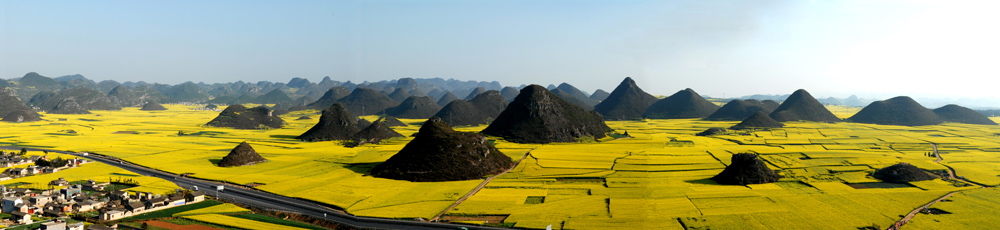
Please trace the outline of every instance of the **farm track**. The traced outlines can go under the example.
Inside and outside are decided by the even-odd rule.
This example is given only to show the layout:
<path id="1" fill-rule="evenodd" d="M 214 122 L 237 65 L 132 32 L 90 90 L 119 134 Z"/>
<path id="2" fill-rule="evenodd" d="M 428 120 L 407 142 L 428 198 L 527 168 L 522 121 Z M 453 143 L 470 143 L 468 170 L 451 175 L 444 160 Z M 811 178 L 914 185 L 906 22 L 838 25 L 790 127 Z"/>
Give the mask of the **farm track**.
<path id="1" fill-rule="evenodd" d="M 360 229 L 494 229 L 506 229 L 493 227 L 403 220 L 355 216 L 333 208 L 326 204 L 309 200 L 284 196 L 224 182 L 214 181 L 185 177 L 135 164 L 112 157 L 93 154 L 84 155 L 80 153 L 56 150 L 24 147 L 30 151 L 46 151 L 67 154 L 122 168 L 144 176 L 155 177 L 173 182 L 182 188 L 190 188 L 197 185 L 208 190 L 217 186 L 226 186 L 224 193 L 219 193 L 220 199 L 228 200 L 247 205 L 269 210 L 279 211 L 300 214 Z M 0 149 L 17 150 L 22 147 L 8 146 L 0 146 Z M 211 192 L 206 191 L 210 196 Z"/>
<path id="2" fill-rule="evenodd" d="M 468 198 L 477 193 L 496 177 L 503 175 L 517 167 L 524 159 L 530 155 L 530 150 L 524 154 L 524 156 L 508 169 L 496 175 L 490 177 L 485 180 L 479 185 L 464 196 L 462 197 L 450 206 L 430 220 L 431 222 L 435 222 L 439 220 L 442 216 L 462 203 Z"/>
<path id="3" fill-rule="evenodd" d="M 897 222 L 892 226 L 886 229 L 889 230 L 896 230 L 901 229 L 906 224 L 920 212 L 941 201 L 950 197 L 956 193 L 961 191 L 954 191 L 941 196 L 941 197 L 913 210 Z M 938 149 L 936 144 L 932 143 L 932 147 L 934 155 L 937 159 L 933 162 L 943 165 L 942 166 L 948 167 L 949 179 L 961 181 L 969 184 L 973 184 L 981 186 L 980 188 L 984 188 L 987 186 L 977 183 L 968 181 L 964 179 L 956 178 L 956 174 L 953 168 L 949 166 L 939 163 L 944 160 L 939 153 Z"/>

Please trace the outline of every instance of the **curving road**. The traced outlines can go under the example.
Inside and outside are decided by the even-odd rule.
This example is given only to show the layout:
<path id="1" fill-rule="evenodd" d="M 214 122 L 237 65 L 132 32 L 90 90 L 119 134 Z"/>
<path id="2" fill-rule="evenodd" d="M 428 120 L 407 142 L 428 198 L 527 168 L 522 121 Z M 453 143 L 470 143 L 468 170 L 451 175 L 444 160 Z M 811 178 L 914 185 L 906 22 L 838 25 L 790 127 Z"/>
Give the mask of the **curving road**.
<path id="1" fill-rule="evenodd" d="M 333 222 L 358 228 L 375 229 L 506 229 L 500 228 L 466 225 L 376 218 L 354 216 L 325 206 L 317 202 L 292 198 L 270 193 L 254 190 L 219 182 L 183 177 L 178 175 L 141 166 L 121 161 L 111 157 L 89 154 L 85 156 L 79 153 L 46 149 L 32 148 L 24 148 L 30 151 L 43 151 L 54 152 L 72 155 L 115 166 L 146 176 L 156 177 L 170 181 L 176 184 L 180 187 L 189 189 L 195 186 L 209 195 L 215 195 L 213 191 L 216 186 L 225 186 L 224 193 L 218 193 L 219 198 L 262 208 L 306 215 L 319 219 L 323 219 Z M 18 150 L 22 147 L 0 146 L 0 149 Z"/>

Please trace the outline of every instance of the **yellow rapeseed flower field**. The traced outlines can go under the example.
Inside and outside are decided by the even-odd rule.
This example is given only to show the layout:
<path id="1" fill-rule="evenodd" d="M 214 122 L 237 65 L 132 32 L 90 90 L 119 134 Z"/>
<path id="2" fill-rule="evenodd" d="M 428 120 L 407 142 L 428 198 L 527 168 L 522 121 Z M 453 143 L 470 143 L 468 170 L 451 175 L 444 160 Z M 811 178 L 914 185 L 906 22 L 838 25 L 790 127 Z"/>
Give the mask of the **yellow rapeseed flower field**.
<path id="1" fill-rule="evenodd" d="M 888 226 L 913 209 L 951 191 L 964 191 L 969 202 L 944 208 L 957 209 L 995 200 L 974 197 L 982 193 L 976 186 L 959 187 L 962 183 L 938 179 L 889 188 L 879 188 L 881 181 L 868 175 L 875 170 L 903 161 L 928 170 L 947 170 L 947 165 L 970 181 L 990 185 L 1000 185 L 1000 138 L 1000 127 L 949 123 L 915 127 L 844 123 L 786 122 L 786 127 L 768 130 L 734 131 L 705 138 L 693 135 L 709 128 L 732 126 L 739 122 L 704 121 L 696 119 L 607 121 L 618 133 L 628 132 L 633 138 L 609 139 L 583 143 L 518 144 L 491 137 L 499 149 L 516 160 L 530 150 L 529 156 L 510 172 L 497 178 L 446 215 L 502 219 L 504 224 L 523 228 L 622 229 L 648 228 L 655 229 L 711 228 L 716 229 L 853 229 L 874 224 Z M 169 110 L 149 112 L 127 107 L 120 111 L 99 111 L 86 115 L 44 114 L 45 121 L 26 123 L 0 123 L 5 134 L 0 136 L 3 145 L 30 146 L 75 151 L 88 151 L 118 157 L 127 161 L 175 173 L 192 173 L 193 177 L 227 181 L 239 184 L 258 184 L 257 189 L 336 205 L 355 215 L 391 218 L 432 218 L 484 180 L 418 183 L 377 178 L 366 175 L 368 170 L 392 156 L 410 140 L 423 120 L 401 119 L 410 126 L 393 128 L 406 138 L 391 139 L 382 144 L 346 148 L 335 142 L 304 142 L 293 139 L 319 121 L 318 110 L 300 111 L 281 116 L 288 122 L 282 129 L 242 130 L 202 126 L 218 114 L 212 111 L 195 110 L 196 106 L 166 105 Z M 732 154 L 753 152 L 784 177 L 773 184 L 741 186 L 720 185 L 709 179 L 729 165 Z M 224 168 L 213 164 L 244 140 L 269 161 L 251 166 Z M 92 164 L 76 170 L 108 171 L 81 175 L 72 180 L 106 176 L 117 168 Z M 839 117 L 848 117 L 861 108 L 829 107 Z M 940 164 L 927 154 L 936 143 L 944 159 Z M 990 222 L 953 222 L 968 228 L 984 228 Z M 976 218 L 972 212 L 953 212 L 952 218 Z M 484 129 L 483 125 L 455 129 L 472 132 Z M 210 218 L 218 215 L 193 215 L 185 218 Z M 925 224 L 915 230 L 933 228 L 941 225 Z M 913 221 L 926 223 L 928 217 L 919 216 Z M 463 220 L 467 223 L 483 223 L 487 221 Z M 52 179 L 39 177 L 35 183 Z M 145 184 L 137 189 L 152 189 Z M 312 119 L 296 120 L 303 115 Z M 378 117 L 366 116 L 370 122 Z"/>

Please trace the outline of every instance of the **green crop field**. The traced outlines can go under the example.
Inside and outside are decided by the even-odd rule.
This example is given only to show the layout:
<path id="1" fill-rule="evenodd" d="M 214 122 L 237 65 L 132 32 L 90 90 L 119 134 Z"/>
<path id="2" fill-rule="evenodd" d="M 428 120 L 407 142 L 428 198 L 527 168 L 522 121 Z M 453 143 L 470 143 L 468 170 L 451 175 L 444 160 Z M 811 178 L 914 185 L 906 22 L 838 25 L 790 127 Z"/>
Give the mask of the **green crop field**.
<path id="1" fill-rule="evenodd" d="M 739 122 L 704 121 L 696 119 L 674 119 L 670 120 L 610 121 L 606 123 L 619 132 L 627 131 L 633 138 L 608 138 L 586 143 L 518 144 L 494 138 L 497 148 L 516 160 L 530 150 L 529 156 L 509 173 L 499 176 L 470 198 L 445 214 L 449 216 L 498 218 L 502 223 L 471 220 L 464 223 L 498 224 L 527 228 L 580 229 L 684 229 L 855 229 L 869 225 L 890 226 L 903 215 L 951 191 L 963 191 L 946 202 L 934 205 L 953 214 L 918 215 L 906 229 L 988 228 L 991 207 L 1000 206 L 995 189 L 979 189 L 939 179 L 883 188 L 868 173 L 901 161 L 929 170 L 944 170 L 949 166 L 968 180 L 992 186 L 1000 184 L 1000 127 L 949 123 L 932 126 L 907 127 L 849 123 L 786 122 L 785 128 L 731 132 L 710 137 L 693 135 L 712 127 L 729 127 Z M 369 177 L 367 171 L 394 154 L 413 138 L 423 120 L 401 119 L 410 126 L 393 128 L 407 138 L 392 139 L 382 144 L 347 148 L 335 142 L 303 142 L 293 138 L 317 123 L 316 110 L 294 112 L 281 116 L 288 123 L 282 129 L 242 130 L 202 126 L 218 114 L 184 105 L 167 105 L 167 111 L 141 111 L 134 108 L 83 115 L 44 114 L 47 121 L 23 123 L 0 123 L 5 133 L 0 136 L 1 145 L 36 147 L 107 154 L 137 164 L 175 173 L 190 173 L 194 177 L 244 184 L 256 183 L 261 190 L 335 205 L 354 215 L 391 218 L 433 218 L 484 180 L 418 183 Z M 709 179 L 727 166 L 733 153 L 753 152 L 784 177 L 774 184 L 740 186 L 720 185 Z M 43 184 L 61 176 L 70 181 L 105 178 L 112 173 L 129 174 L 113 166 L 90 164 L 58 174 L 17 179 L 3 183 Z M 213 165 L 241 141 L 249 142 L 268 161 L 251 166 L 226 168 Z M 249 220 L 214 214 L 236 212 L 240 209 L 222 206 L 184 217 L 243 229 L 254 226 Z M 167 182 L 138 176 L 144 183 L 132 190 L 164 193 L 175 187 Z M 838 117 L 849 117 L 859 109 L 852 107 L 830 107 Z M 931 151 L 931 143 L 937 144 L 945 161 L 937 163 L 925 154 Z M 456 127 L 460 131 L 479 131 L 486 126 Z M 875 188 L 854 188 L 850 184 L 867 184 Z M 313 119 L 296 120 L 306 114 Z"/>

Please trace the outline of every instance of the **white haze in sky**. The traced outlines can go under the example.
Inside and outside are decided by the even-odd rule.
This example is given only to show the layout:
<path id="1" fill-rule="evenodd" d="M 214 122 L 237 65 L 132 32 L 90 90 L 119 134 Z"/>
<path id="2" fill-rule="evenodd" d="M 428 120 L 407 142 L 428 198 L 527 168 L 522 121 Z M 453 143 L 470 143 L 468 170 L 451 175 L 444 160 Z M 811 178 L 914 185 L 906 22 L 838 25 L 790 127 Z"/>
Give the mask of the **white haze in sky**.
<path id="1" fill-rule="evenodd" d="M 86 1 L 70 2 L 0 1 L 0 78 L 11 79 L 32 71 L 51 77 L 80 73 L 93 80 L 142 81 L 174 84 L 186 81 L 203 82 L 262 81 L 286 82 L 294 76 L 317 82 L 325 75 L 340 81 L 378 81 L 405 77 L 497 81 L 505 85 L 570 83 L 590 93 L 599 88 L 610 92 L 626 75 L 632 77 L 651 94 L 667 95 L 688 87 L 704 95 L 733 97 L 754 94 L 787 94 L 802 87 L 818 97 L 856 95 L 881 99 L 899 95 L 942 98 L 997 98 L 1000 69 L 1000 1 L 912 1 L 906 0 L 750 1 L 435 1 L 162 1 Z"/>

